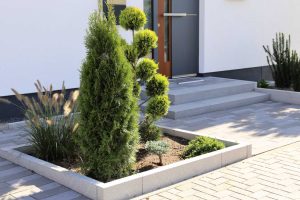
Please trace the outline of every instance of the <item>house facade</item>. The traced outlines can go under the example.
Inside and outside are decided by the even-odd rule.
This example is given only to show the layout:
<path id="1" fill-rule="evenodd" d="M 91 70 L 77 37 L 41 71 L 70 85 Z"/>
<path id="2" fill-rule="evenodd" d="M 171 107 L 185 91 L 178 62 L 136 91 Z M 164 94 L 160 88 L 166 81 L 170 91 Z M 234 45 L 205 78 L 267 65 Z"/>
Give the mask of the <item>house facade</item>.
<path id="1" fill-rule="evenodd" d="M 146 0 L 140 1 L 120 0 L 116 0 L 114 4 L 133 5 L 143 8 L 147 14 L 149 23 L 149 27 L 156 31 L 159 37 L 158 49 L 154 51 L 153 56 L 159 63 L 161 73 L 170 77 L 176 77 L 194 75 L 209 76 L 209 75 L 248 80 L 271 79 L 271 75 L 266 60 L 266 55 L 262 47 L 264 45 L 270 45 L 277 32 L 281 32 L 292 35 L 292 47 L 300 51 L 300 24 L 296 21 L 300 16 L 300 2 L 296 0 L 184 0 Z"/>
<path id="2" fill-rule="evenodd" d="M 116 15 L 127 6 L 136 6 L 147 12 L 148 20 L 147 28 L 155 30 L 159 36 L 158 48 L 153 52 L 153 57 L 159 62 L 160 72 L 171 78 L 194 75 L 205 76 L 209 75 L 249 80 L 270 79 L 270 74 L 267 67 L 266 55 L 261 46 L 270 44 L 276 33 L 281 32 L 291 35 L 293 48 L 300 51 L 300 24 L 298 20 L 300 16 L 300 0 L 294 0 L 110 0 L 115 5 Z M 89 16 L 93 10 L 97 9 L 97 0 L 10 0 L 0 2 L 0 96 L 12 96 L 11 87 L 24 94 L 35 93 L 34 83 L 38 79 L 45 85 L 52 83 L 54 89 L 60 89 L 63 81 L 68 88 L 78 88 L 80 67 L 85 56 L 84 38 L 86 34 Z M 119 27 L 120 35 L 131 42 L 131 33 Z"/>

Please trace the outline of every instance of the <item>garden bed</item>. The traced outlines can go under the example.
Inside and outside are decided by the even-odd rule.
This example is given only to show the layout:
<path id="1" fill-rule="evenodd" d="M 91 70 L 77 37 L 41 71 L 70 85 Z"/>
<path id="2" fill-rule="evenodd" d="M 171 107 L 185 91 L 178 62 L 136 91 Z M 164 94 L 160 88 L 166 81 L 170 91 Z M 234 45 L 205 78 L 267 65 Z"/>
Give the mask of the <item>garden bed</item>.
<path id="1" fill-rule="evenodd" d="M 167 153 L 163 157 L 163 166 L 167 165 L 183 160 L 182 156 L 184 149 L 188 144 L 189 140 L 179 137 L 173 136 L 168 134 L 164 134 L 160 140 L 163 141 L 169 145 L 169 149 Z M 139 173 L 160 167 L 161 167 L 158 156 L 148 153 L 145 148 L 145 144 L 140 144 L 138 149 L 137 156 L 137 161 L 133 168 L 134 172 L 132 173 Z M 84 174 L 81 169 L 80 164 L 81 163 L 80 159 L 74 159 L 72 160 L 67 160 L 59 162 L 55 162 L 51 163 L 72 171 L 77 173 Z M 33 149 L 29 146 L 17 149 L 22 152 L 31 156 L 38 157 L 34 155 Z"/>
<path id="2" fill-rule="evenodd" d="M 225 149 L 220 150 L 186 160 L 180 160 L 177 162 L 161 167 L 157 167 L 155 159 L 151 165 L 153 169 L 124 178 L 106 183 L 100 182 L 80 174 L 54 164 L 49 163 L 26 154 L 22 153 L 24 146 L 5 148 L 0 149 L 0 156 L 6 159 L 33 171 L 41 175 L 53 180 L 82 194 L 92 199 L 106 200 L 123 199 L 127 199 L 147 193 L 155 190 L 184 180 L 222 167 L 247 158 L 251 156 L 251 145 L 245 144 L 240 144 L 220 139 L 219 140 L 225 143 L 226 147 Z M 169 134 L 170 138 L 165 138 L 165 140 L 169 140 L 171 138 L 183 138 L 185 140 L 189 140 L 199 136 L 197 133 L 181 130 L 173 129 L 166 127 L 161 127 L 164 132 Z M 145 162 L 149 166 L 151 156 L 142 162 Z"/>

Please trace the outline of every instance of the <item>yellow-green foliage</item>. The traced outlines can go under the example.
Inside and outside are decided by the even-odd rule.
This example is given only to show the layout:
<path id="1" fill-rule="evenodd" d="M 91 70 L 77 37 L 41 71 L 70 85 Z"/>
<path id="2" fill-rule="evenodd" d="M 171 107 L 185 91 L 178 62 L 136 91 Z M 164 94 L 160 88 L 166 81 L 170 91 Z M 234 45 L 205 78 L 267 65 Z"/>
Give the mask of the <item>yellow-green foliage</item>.
<path id="1" fill-rule="evenodd" d="M 134 39 L 133 43 L 134 47 L 138 50 L 139 56 L 139 57 L 143 57 L 151 53 L 152 49 L 157 48 L 158 37 L 154 31 L 146 29 L 147 30 L 142 30 L 138 32 L 134 35 Z"/>
<path id="2" fill-rule="evenodd" d="M 146 85 L 147 93 L 148 96 L 153 96 L 166 95 L 168 93 L 169 87 L 169 83 L 168 78 L 160 74 L 157 74 L 151 78 L 147 83 Z"/>
<path id="3" fill-rule="evenodd" d="M 168 113 L 168 109 L 170 105 L 170 103 L 169 99 L 167 95 L 162 95 L 158 96 L 155 96 L 150 99 L 147 106 L 147 113 L 151 115 L 153 119 L 158 119 L 163 116 L 167 114 Z"/>
<path id="4" fill-rule="evenodd" d="M 157 48 L 158 37 L 154 31 L 146 29 L 147 30 L 141 30 L 144 26 L 146 21 L 145 19 L 146 15 L 140 9 L 130 7 L 121 12 L 120 23 L 123 28 L 132 30 L 133 34 L 133 43 L 131 44 L 123 45 L 126 57 L 131 64 L 134 75 L 133 81 L 135 88 L 134 93 L 136 98 L 140 98 L 140 86 L 146 84 L 146 88 L 148 96 L 148 102 L 144 119 L 141 123 L 139 129 L 141 140 L 145 142 L 150 139 L 155 140 L 159 139 L 160 135 L 159 129 L 155 126 L 154 122 L 160 118 L 167 114 L 170 102 L 167 95 L 169 84 L 167 78 L 157 73 L 158 65 L 153 60 L 143 58 L 150 54 L 154 48 Z M 138 31 L 135 35 L 134 31 Z"/>
<path id="5" fill-rule="evenodd" d="M 146 58 L 144 59 L 138 63 L 136 70 L 137 77 L 141 79 L 142 81 L 146 82 L 150 80 L 157 72 L 158 68 L 158 64 L 154 62 L 154 60 Z"/>
<path id="6" fill-rule="evenodd" d="M 133 7 L 128 7 L 122 11 L 119 18 L 119 22 L 121 26 L 127 30 L 137 31 L 144 27 L 147 22 L 147 18 L 144 12 L 141 10 L 137 8 Z"/>

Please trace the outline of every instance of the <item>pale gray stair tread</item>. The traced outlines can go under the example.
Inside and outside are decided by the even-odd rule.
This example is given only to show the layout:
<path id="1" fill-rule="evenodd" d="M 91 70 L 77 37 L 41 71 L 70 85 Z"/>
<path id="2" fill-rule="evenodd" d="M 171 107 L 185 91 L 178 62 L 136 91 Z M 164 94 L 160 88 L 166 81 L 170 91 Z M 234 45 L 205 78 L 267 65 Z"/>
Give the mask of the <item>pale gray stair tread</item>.
<path id="1" fill-rule="evenodd" d="M 230 87 L 235 86 L 239 86 L 248 85 L 253 86 L 253 90 L 256 83 L 252 82 L 235 80 L 234 81 L 230 81 L 222 83 L 211 84 L 207 85 L 203 85 L 188 87 L 181 87 L 175 88 L 169 91 L 169 95 L 184 95 L 192 93 L 199 92 L 207 91 L 217 89 Z"/>
<path id="2" fill-rule="evenodd" d="M 268 100 L 269 96 L 269 95 L 261 93 L 253 92 L 246 92 L 248 93 L 243 93 L 239 94 L 216 98 L 188 103 L 176 105 L 172 105 L 169 109 L 169 112 L 168 117 L 173 118 L 171 119 L 178 118 L 196 115 L 214 111 L 223 110 L 235 107 L 243 106 Z"/>
<path id="3" fill-rule="evenodd" d="M 195 85 L 191 86 L 188 84 L 183 86 L 179 85 L 175 87 L 170 88 L 169 95 L 169 97 L 173 105 L 181 104 L 203 100 L 221 97 L 248 92 L 254 91 L 256 84 L 255 82 L 235 80 L 232 80 L 228 81 L 219 83 L 203 85 Z M 141 95 L 142 99 L 146 99 L 145 89 L 143 87 L 143 91 Z"/>

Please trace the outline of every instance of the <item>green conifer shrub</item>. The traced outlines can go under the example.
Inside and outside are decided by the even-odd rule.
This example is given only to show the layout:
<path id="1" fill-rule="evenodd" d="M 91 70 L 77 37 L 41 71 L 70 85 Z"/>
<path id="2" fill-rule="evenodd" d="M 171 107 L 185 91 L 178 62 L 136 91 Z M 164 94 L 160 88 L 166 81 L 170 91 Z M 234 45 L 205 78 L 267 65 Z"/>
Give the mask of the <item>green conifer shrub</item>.
<path id="1" fill-rule="evenodd" d="M 135 156 L 139 139 L 138 130 L 138 110 L 137 99 L 133 94 L 134 87 L 132 70 L 122 48 L 122 42 L 117 31 L 115 17 L 110 7 L 107 18 L 100 15 L 99 11 L 92 14 L 90 18 L 89 28 L 87 33 L 86 40 L 87 55 L 81 70 L 81 78 L 79 104 L 80 112 L 80 126 L 77 141 L 80 147 L 83 163 L 82 167 L 88 175 L 101 181 L 106 182 L 129 175 L 132 171 L 132 165 L 135 161 Z"/>
<path id="2" fill-rule="evenodd" d="M 146 143 L 148 141 L 157 141 L 161 138 L 162 134 L 162 133 L 161 129 L 154 125 L 153 121 L 155 121 L 149 116 L 151 115 L 147 115 L 144 120 L 141 124 L 139 128 L 140 136 L 142 142 Z"/>
<path id="3" fill-rule="evenodd" d="M 134 38 L 133 43 L 136 49 L 138 50 L 140 58 L 146 56 L 150 53 L 151 53 L 152 49 L 157 48 L 158 37 L 154 31 L 146 29 L 147 30 L 142 30 L 138 32 L 134 35 Z"/>
<path id="4" fill-rule="evenodd" d="M 147 30 L 140 30 L 146 25 L 146 20 L 144 20 L 145 15 L 141 9 L 129 7 L 122 11 L 120 18 L 121 26 L 127 30 L 131 30 L 133 34 L 133 40 L 132 44 L 123 45 L 125 50 L 125 54 L 131 65 L 134 75 L 133 80 L 135 88 L 134 93 L 138 99 L 140 97 L 141 85 L 146 85 L 148 100 L 145 101 L 149 101 L 147 105 L 146 112 L 144 120 L 140 123 L 139 130 L 142 142 L 145 142 L 151 140 L 158 140 L 161 133 L 154 123 L 157 120 L 167 114 L 170 103 L 168 96 L 168 91 L 169 83 L 167 78 L 157 73 L 158 65 L 156 62 L 148 58 L 143 58 L 146 56 L 157 46 L 158 37 L 154 31 L 146 29 Z M 140 104 L 144 105 L 145 102 Z"/>
<path id="5" fill-rule="evenodd" d="M 147 22 L 147 18 L 145 13 L 141 10 L 137 8 L 133 7 L 128 7 L 122 11 L 119 17 L 119 21 L 121 26 L 127 30 L 139 30 L 144 27 L 144 26 Z"/>
<path id="6" fill-rule="evenodd" d="M 148 81 L 155 75 L 158 69 L 158 64 L 153 61 L 152 59 L 148 59 L 146 58 L 139 62 L 136 69 L 137 77 L 141 79 L 141 81 L 147 82 Z"/>
<path id="7" fill-rule="evenodd" d="M 204 136 L 199 136 L 189 142 L 188 146 L 186 146 L 182 155 L 184 159 L 195 157 L 200 155 L 208 153 L 219 150 L 225 148 L 225 144 L 222 142 L 216 139 Z"/>

